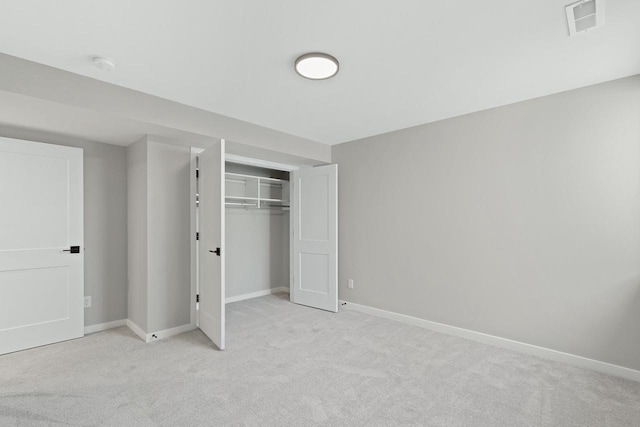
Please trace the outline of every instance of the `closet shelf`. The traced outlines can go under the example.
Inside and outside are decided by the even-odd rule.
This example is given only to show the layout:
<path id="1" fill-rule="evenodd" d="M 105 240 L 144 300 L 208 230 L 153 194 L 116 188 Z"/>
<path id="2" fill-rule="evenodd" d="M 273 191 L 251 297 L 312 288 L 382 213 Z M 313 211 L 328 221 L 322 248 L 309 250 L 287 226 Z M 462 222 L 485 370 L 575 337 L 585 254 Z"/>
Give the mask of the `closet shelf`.
<path id="1" fill-rule="evenodd" d="M 254 179 L 258 179 L 262 181 L 273 182 L 288 183 L 288 181 L 286 180 L 275 178 L 257 176 L 242 174 L 227 172 L 225 174 L 227 178 L 231 177 L 244 178 Z"/>
<path id="2" fill-rule="evenodd" d="M 257 176 L 228 172 L 225 174 L 226 188 L 225 205 L 228 207 L 234 207 L 264 209 L 268 208 L 289 210 L 289 181 L 283 179 Z"/>
<path id="3" fill-rule="evenodd" d="M 226 201 L 224 206 L 230 207 L 253 208 L 259 209 L 272 208 L 280 208 L 284 210 L 289 210 L 290 206 L 281 201 L 277 203 L 265 201 L 264 200 L 259 202 L 255 201 L 251 203 L 236 201 Z"/>
<path id="4" fill-rule="evenodd" d="M 287 202 L 288 204 L 288 201 L 281 199 L 264 198 L 254 197 L 234 196 L 226 196 L 226 199 L 237 200 L 249 200 L 253 201 L 274 202 Z"/>

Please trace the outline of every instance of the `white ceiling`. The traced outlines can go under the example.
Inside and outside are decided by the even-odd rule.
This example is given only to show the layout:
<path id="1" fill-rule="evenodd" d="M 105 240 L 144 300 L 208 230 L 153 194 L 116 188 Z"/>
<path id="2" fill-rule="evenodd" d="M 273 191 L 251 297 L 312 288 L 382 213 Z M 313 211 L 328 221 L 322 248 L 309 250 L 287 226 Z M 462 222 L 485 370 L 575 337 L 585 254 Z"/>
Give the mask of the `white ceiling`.
<path id="1" fill-rule="evenodd" d="M 268 1 L 226 0 L 64 0 L 0 0 L 0 52 L 6 53 L 324 143 L 339 143 L 640 73 L 640 0 L 605 0 L 606 26 L 570 39 L 563 7 L 573 0 L 402 0 L 272 0 Z M 297 76 L 292 68 L 296 56 L 311 51 L 324 51 L 337 57 L 341 63 L 339 76 L 327 81 L 310 81 Z M 92 55 L 107 55 L 119 62 L 116 72 L 100 71 L 89 62 Z"/>

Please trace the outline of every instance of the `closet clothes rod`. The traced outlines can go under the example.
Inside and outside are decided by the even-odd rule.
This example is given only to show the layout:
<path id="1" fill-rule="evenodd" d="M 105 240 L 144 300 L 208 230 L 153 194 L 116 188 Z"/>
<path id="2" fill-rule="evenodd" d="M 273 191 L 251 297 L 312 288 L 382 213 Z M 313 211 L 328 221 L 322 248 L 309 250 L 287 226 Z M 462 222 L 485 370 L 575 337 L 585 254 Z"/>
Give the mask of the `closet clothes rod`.
<path id="1" fill-rule="evenodd" d="M 244 179 L 232 178 L 225 178 L 225 182 L 247 185 L 247 180 L 259 180 L 260 185 L 281 188 L 289 182 L 285 181 L 283 182 L 279 181 L 275 182 L 270 181 L 266 181 L 266 178 L 260 177 L 249 177 Z M 270 180 L 273 178 L 269 178 Z"/>
<path id="2" fill-rule="evenodd" d="M 287 205 L 283 205 L 269 204 L 265 203 L 261 205 L 256 204 L 252 203 L 227 202 L 225 202 L 225 203 L 226 206 L 235 207 L 249 207 L 261 209 L 266 208 L 282 208 L 287 209 L 291 207 Z"/>
<path id="3" fill-rule="evenodd" d="M 244 203 L 230 202 L 226 202 L 225 205 L 230 206 L 250 207 L 257 207 L 260 205 L 253 203 Z"/>
<path id="4" fill-rule="evenodd" d="M 246 185 L 247 183 L 247 181 L 246 180 L 236 179 L 226 178 L 225 181 L 227 182 L 241 184 Z"/>

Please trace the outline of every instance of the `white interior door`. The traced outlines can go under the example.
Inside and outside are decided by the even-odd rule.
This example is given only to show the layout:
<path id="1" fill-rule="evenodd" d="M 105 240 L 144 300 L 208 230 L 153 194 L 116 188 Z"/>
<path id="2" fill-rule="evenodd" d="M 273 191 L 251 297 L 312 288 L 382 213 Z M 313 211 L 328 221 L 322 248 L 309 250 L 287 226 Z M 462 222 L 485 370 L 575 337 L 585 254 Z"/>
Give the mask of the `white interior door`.
<path id="1" fill-rule="evenodd" d="M 83 153 L 81 149 L 4 138 L 0 138 L 0 354 L 82 337 L 84 332 L 83 227 Z"/>
<path id="2" fill-rule="evenodd" d="M 200 235 L 199 260 L 199 327 L 214 343 L 222 351 L 225 347 L 225 252 L 223 246 L 225 239 L 225 208 L 224 201 L 225 183 L 224 176 L 225 170 L 224 147 L 224 139 L 214 146 L 207 149 L 199 155 L 199 231 Z"/>
<path id="3" fill-rule="evenodd" d="M 318 167 L 298 170 L 293 172 L 292 186 L 293 208 L 293 285 L 291 295 L 292 302 L 335 312 L 338 312 L 338 294 L 337 285 L 338 281 L 337 214 L 337 165 L 327 165 Z"/>

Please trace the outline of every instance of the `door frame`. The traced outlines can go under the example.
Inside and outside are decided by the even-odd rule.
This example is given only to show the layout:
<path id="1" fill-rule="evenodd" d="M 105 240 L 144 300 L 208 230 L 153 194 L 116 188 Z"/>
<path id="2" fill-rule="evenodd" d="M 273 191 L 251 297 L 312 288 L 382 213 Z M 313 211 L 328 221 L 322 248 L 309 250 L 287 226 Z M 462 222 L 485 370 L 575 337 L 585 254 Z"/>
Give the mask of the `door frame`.
<path id="1" fill-rule="evenodd" d="M 191 244 L 191 286 L 190 325 L 194 328 L 199 327 L 197 296 L 199 292 L 199 275 L 198 271 L 199 264 L 198 260 L 199 254 L 199 242 L 196 237 L 199 231 L 198 222 L 197 198 L 198 184 L 197 177 L 198 163 L 198 155 L 206 149 L 195 147 L 191 147 L 190 178 L 190 212 L 191 218 L 190 222 Z M 302 166 L 275 162 L 258 158 L 248 157 L 225 153 L 225 161 L 242 164 L 289 172 L 300 169 Z M 292 243 L 293 235 L 292 237 L 293 229 L 290 224 L 290 262 L 293 261 Z M 290 296 L 293 283 L 293 270 L 291 267 L 289 273 L 290 279 L 289 286 Z M 225 246 L 225 241 L 221 243 Z"/>
<path id="2" fill-rule="evenodd" d="M 191 291 L 190 318 L 190 323 L 191 327 L 195 328 L 199 326 L 199 322 L 197 310 L 197 298 L 199 287 L 199 242 L 196 238 L 199 229 L 198 224 L 197 196 L 198 188 L 197 172 L 198 170 L 198 155 L 205 150 L 197 147 L 191 147 L 190 176 L 190 213 L 191 265 L 191 274 L 190 287 Z"/>

